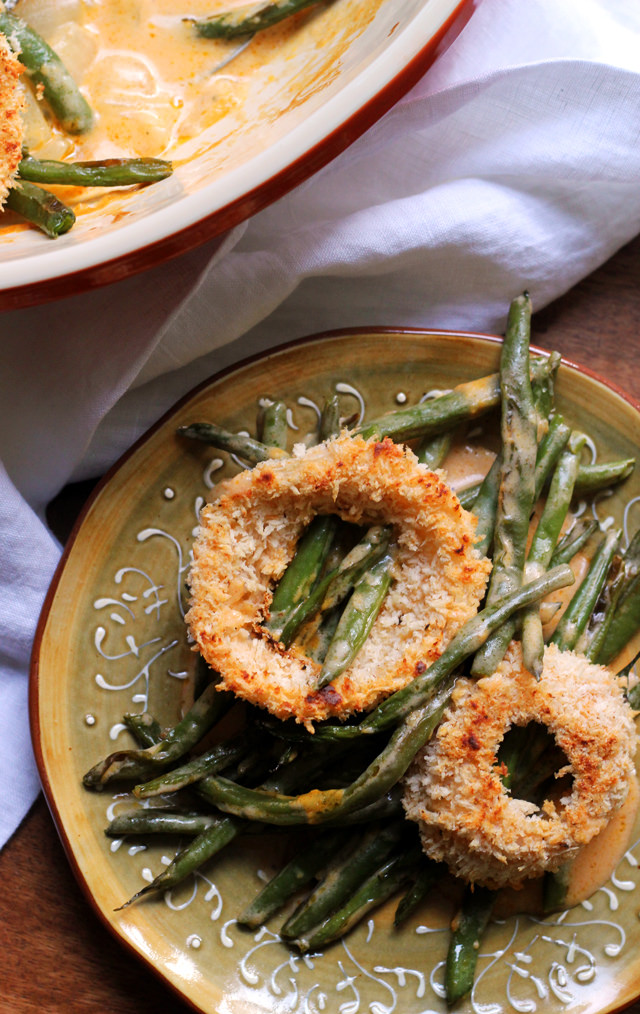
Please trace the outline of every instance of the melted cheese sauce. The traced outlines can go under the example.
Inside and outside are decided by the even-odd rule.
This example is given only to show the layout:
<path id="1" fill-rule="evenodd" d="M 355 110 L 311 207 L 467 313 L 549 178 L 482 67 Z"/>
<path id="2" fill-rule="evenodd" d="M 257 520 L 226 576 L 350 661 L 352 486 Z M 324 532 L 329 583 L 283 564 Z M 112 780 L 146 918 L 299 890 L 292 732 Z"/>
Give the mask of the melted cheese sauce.
<path id="1" fill-rule="evenodd" d="M 296 18 L 259 35 L 224 67 L 225 60 L 242 48 L 242 41 L 200 40 L 185 17 L 204 18 L 229 6 L 222 0 L 30 0 L 21 0 L 15 11 L 32 25 L 60 55 L 97 115 L 94 127 L 85 136 L 72 138 L 55 127 L 33 92 L 29 91 L 25 130 L 27 146 L 39 157 L 80 159 L 137 156 L 173 157 L 183 143 L 192 140 L 243 103 L 249 76 L 278 50 L 295 27 Z"/>

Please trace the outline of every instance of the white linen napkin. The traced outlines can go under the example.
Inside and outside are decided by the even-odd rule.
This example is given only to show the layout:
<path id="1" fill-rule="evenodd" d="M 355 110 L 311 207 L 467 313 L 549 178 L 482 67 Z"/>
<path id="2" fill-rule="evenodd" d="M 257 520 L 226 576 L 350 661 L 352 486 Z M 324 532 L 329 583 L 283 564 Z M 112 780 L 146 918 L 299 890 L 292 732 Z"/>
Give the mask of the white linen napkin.
<path id="1" fill-rule="evenodd" d="M 313 332 L 341 326 L 386 324 L 502 331 L 509 300 L 527 286 L 537 309 L 564 292 L 640 231 L 640 5 L 612 0 L 483 0 L 460 37 L 410 93 L 346 152 L 305 184 L 231 233 L 218 251 L 207 245 L 146 274 L 105 289 L 42 307 L 6 313 L 0 321 L 0 462 L 0 794 L 0 846 L 17 826 L 39 790 L 26 719 L 27 668 L 36 621 L 59 551 L 43 521 L 45 504 L 68 480 L 100 474 L 180 395 L 215 371 L 247 355 Z"/>

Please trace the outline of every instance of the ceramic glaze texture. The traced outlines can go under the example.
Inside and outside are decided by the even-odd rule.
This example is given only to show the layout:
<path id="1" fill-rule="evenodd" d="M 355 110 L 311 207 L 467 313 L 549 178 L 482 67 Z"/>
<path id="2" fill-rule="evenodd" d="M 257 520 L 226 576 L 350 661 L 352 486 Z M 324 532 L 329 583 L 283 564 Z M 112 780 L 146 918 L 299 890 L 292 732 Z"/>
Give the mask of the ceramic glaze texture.
<path id="1" fill-rule="evenodd" d="M 267 375 L 261 359 L 212 380 L 182 403 L 117 467 L 96 495 L 66 555 L 41 621 L 32 682 L 32 715 L 35 746 L 45 790 L 80 881 L 107 926 L 199 1010 L 231 1014 L 262 1010 L 274 1014 L 366 1014 L 445 1014 L 442 985 L 452 899 L 445 891 L 435 894 L 401 932 L 393 929 L 394 902 L 377 911 L 343 941 L 305 958 L 289 951 L 277 936 L 278 919 L 255 933 L 240 928 L 235 919 L 285 857 L 305 844 L 304 830 L 242 838 L 175 891 L 118 912 L 113 910 L 165 868 L 179 846 L 168 838 L 155 845 L 106 838 L 103 829 L 112 815 L 137 805 L 126 792 L 85 793 L 80 777 L 101 755 L 132 744 L 121 715 L 148 710 L 166 724 L 175 721 L 192 692 L 196 660 L 185 637 L 186 578 L 198 511 L 219 476 L 237 471 L 237 463 L 203 445 L 186 444 L 175 436 L 176 427 L 196 419 L 211 418 L 230 428 L 254 431 L 257 405 L 266 388 L 289 405 L 290 443 L 315 430 L 324 397 L 339 390 L 343 414 L 372 416 L 496 369 L 500 349 L 496 340 L 443 334 L 369 332 L 326 337 L 269 354 Z M 626 852 L 607 884 L 582 906 L 544 920 L 524 916 L 494 921 L 482 947 L 474 993 L 459 1008 L 479 1014 L 510 1012 L 606 1012 L 636 996 L 640 950 L 640 826 L 636 825 Z M 640 414 L 634 406 L 588 375 L 563 366 L 557 393 L 564 416 L 590 433 L 601 459 L 631 455 L 640 443 Z M 633 531 L 640 522 L 640 478 L 635 474 L 623 488 L 598 501 L 593 510 L 605 525 L 616 522 Z"/>
<path id="2" fill-rule="evenodd" d="M 37 27 L 73 59 L 78 79 L 99 110 L 95 128 L 84 139 L 72 141 L 42 128 L 38 143 L 48 157 L 103 157 L 140 154 L 170 157 L 176 162 L 173 176 L 152 187 L 115 192 L 66 193 L 80 215 L 72 231 L 52 243 L 30 228 L 14 225 L 0 229 L 0 292 L 20 288 L 6 304 L 37 301 L 50 289 L 35 286 L 82 271 L 103 282 L 113 279 L 107 268 L 97 271 L 114 258 L 129 258 L 116 277 L 154 262 L 151 245 L 165 243 L 163 257 L 188 248 L 226 230 L 296 185 L 348 145 L 416 81 L 474 8 L 473 0 L 337 0 L 321 4 L 259 35 L 231 62 L 221 67 L 236 44 L 194 39 L 180 16 L 224 9 L 224 2 L 113 4 L 107 2 L 67 4 L 71 13 L 62 26 L 48 18 L 43 0 L 22 0 L 25 16 L 32 11 Z M 79 280 L 65 279 L 65 292 L 82 286 Z M 174 53 L 167 55 L 172 33 L 179 39 Z M 30 130 L 37 132 L 37 115 L 32 115 Z"/>

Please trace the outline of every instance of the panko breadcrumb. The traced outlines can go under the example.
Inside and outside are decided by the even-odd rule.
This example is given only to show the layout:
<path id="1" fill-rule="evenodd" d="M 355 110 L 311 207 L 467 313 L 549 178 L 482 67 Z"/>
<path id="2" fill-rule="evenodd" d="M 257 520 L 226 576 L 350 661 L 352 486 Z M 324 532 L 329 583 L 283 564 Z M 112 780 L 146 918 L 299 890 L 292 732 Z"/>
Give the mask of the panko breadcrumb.
<path id="1" fill-rule="evenodd" d="M 518 886 L 524 881 L 558 869 L 599 832 L 625 800 L 634 771 L 633 758 L 637 743 L 632 711 L 615 678 L 606 668 L 589 663 L 583 656 L 550 645 L 545 650 L 543 674 L 538 682 L 523 666 L 520 645 L 513 642 L 503 663 L 494 674 L 476 682 L 462 678 L 456 685 L 450 705 L 435 736 L 414 761 L 406 777 L 404 803 L 407 816 L 418 822 L 424 850 L 429 857 L 446 862 L 454 875 L 486 887 Z M 533 803 L 511 797 L 502 784 L 496 754 L 510 725 L 526 725 L 533 720 L 545 725 L 569 761 L 563 772 L 572 775 L 572 785 L 558 801 L 546 800 L 540 811 Z"/>
<path id="2" fill-rule="evenodd" d="M 19 89 L 18 82 L 22 67 L 10 49 L 5 37 L 0 34 L 0 209 L 5 201 L 21 158 L 23 131 L 22 116 L 23 98 Z"/>
<path id="3" fill-rule="evenodd" d="M 389 441 L 377 442 L 344 436 L 306 450 L 300 446 L 292 458 L 265 462 L 218 484 L 214 501 L 202 510 L 190 579 L 192 599 L 187 619 L 192 635 L 207 662 L 222 675 L 222 687 L 286 720 L 292 717 L 310 727 L 312 722 L 368 710 L 393 691 L 398 690 L 436 659 L 462 624 L 476 613 L 491 565 L 475 548 L 475 523 L 440 476 L 419 463 L 412 450 Z M 332 514 L 361 525 L 393 524 L 396 543 L 392 587 L 365 643 L 351 667 L 321 692 L 314 689 L 320 666 L 295 645 L 286 650 L 259 625 L 268 615 L 273 589 L 293 555 L 301 533 L 315 514 Z"/>

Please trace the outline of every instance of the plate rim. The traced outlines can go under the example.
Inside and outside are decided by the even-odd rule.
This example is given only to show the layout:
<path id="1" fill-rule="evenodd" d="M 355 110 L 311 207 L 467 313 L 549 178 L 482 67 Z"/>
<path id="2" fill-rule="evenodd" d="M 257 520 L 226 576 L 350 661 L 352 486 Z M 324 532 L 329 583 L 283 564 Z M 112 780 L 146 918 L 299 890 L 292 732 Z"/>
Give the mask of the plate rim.
<path id="1" fill-rule="evenodd" d="M 26 282 L 5 284 L 0 274 L 0 310 L 17 309 L 53 301 L 98 288 L 160 265 L 209 241 L 216 241 L 215 251 L 229 231 L 286 194 L 318 171 L 339 155 L 380 119 L 400 98 L 410 90 L 457 37 L 470 19 L 481 0 L 458 0 L 449 15 L 407 63 L 353 112 L 334 120 L 330 130 L 308 149 L 287 160 L 271 174 L 266 175 L 251 189 L 233 198 L 202 217 L 196 217 L 184 227 L 168 231 L 159 223 L 153 231 L 157 234 L 125 250 L 116 248 L 126 246 L 127 226 L 119 231 L 120 241 L 112 239 L 115 253 L 101 260 L 102 239 L 108 241 L 108 236 L 96 238 L 97 248 L 89 242 L 89 264 L 78 269 L 70 268 L 51 274 L 49 259 L 37 254 L 20 262 L 24 266 L 31 264 L 32 277 Z"/>
<path id="2" fill-rule="evenodd" d="M 497 347 L 503 344 L 503 336 L 488 333 L 450 329 L 380 326 L 375 325 L 336 328 L 293 339 L 267 350 L 254 353 L 209 375 L 172 404 L 114 463 L 97 482 L 82 508 L 67 539 L 42 605 L 33 642 L 28 675 L 28 707 L 31 741 L 42 791 L 70 867 L 86 901 L 110 933 L 136 960 L 140 961 L 191 1009 L 202 1014 L 203 1008 L 190 999 L 165 973 L 123 935 L 98 904 L 75 855 L 55 799 L 53 788 L 48 776 L 41 742 L 39 712 L 40 690 L 40 652 L 46 626 L 66 563 L 86 518 L 104 490 L 123 465 L 161 428 L 190 401 L 209 386 L 258 361 L 268 361 L 270 357 L 304 345 L 337 338 L 364 335 L 405 335 L 418 338 L 443 337 L 469 339 Z M 595 371 L 563 356 L 561 365 L 604 386 L 624 401 L 640 416 L 640 401 Z M 637 992 L 632 999 L 608 1010 L 614 1014 L 627 1008 L 640 997 L 640 979 Z M 531 353 L 547 357 L 551 354 L 546 348 L 531 344 Z"/>

